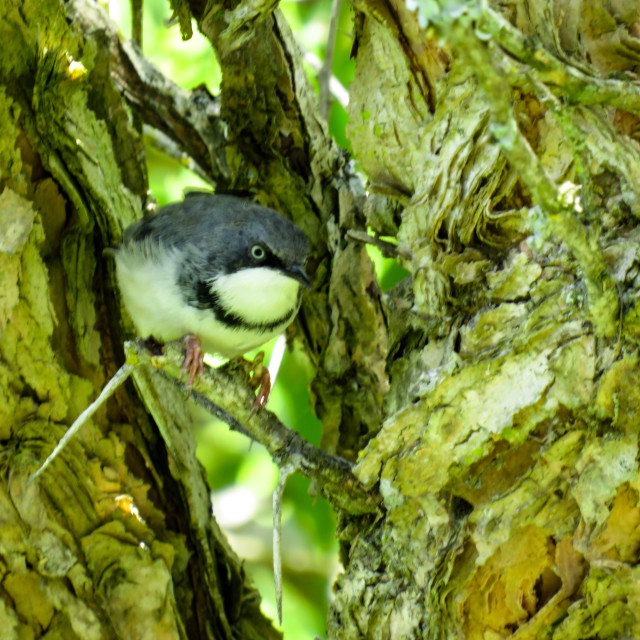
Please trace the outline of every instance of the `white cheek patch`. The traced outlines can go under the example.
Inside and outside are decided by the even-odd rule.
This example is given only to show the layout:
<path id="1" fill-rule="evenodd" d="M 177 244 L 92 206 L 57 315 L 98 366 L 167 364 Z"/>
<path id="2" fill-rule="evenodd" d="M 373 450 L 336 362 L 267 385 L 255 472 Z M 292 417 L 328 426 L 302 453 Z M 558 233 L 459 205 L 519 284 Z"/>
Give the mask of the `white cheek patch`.
<path id="1" fill-rule="evenodd" d="M 298 305 L 298 295 L 300 286 L 297 281 L 274 269 L 262 267 L 243 270 L 216 278 L 212 283 L 211 290 L 217 295 L 222 306 L 229 311 L 251 323 L 268 323 L 283 318 L 286 314 L 294 312 Z"/>

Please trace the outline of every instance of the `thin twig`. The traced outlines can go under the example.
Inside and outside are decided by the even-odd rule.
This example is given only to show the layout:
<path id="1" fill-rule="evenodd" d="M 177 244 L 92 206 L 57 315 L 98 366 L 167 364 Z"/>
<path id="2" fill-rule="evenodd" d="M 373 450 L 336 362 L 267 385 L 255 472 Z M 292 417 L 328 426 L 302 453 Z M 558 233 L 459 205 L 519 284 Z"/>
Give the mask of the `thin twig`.
<path id="1" fill-rule="evenodd" d="M 132 29 L 131 38 L 141 50 L 143 50 L 143 0 L 130 0 Z"/>
<path id="2" fill-rule="evenodd" d="M 273 493 L 273 560 L 274 582 L 279 623 L 282 624 L 282 564 L 281 541 L 281 530 L 282 508 L 284 490 L 288 479 L 295 471 L 295 467 L 291 462 L 279 467 L 278 483 Z"/>
<path id="3" fill-rule="evenodd" d="M 131 16 L 131 39 L 138 47 L 141 52 L 143 51 L 143 0 L 130 0 Z M 132 117 L 133 126 L 140 135 L 142 133 L 144 124 L 141 115 L 137 112 L 133 112 Z"/>
<path id="4" fill-rule="evenodd" d="M 346 109 L 349 105 L 349 93 L 345 87 L 336 76 L 332 75 L 329 78 L 329 90 L 336 101 Z M 316 73 L 322 69 L 322 62 L 315 53 L 306 49 L 301 45 L 299 45 L 302 52 L 302 58 Z"/>
<path id="5" fill-rule="evenodd" d="M 329 79 L 329 90 L 334 98 L 342 107 L 346 109 L 349 103 L 349 95 L 348 91 L 335 75 L 331 75 Z M 317 55 L 311 51 L 307 50 L 298 42 L 305 63 L 309 65 L 317 74 L 324 64 Z"/>
<path id="6" fill-rule="evenodd" d="M 378 237 L 369 235 L 367 232 L 359 230 L 351 229 L 347 231 L 347 236 L 358 242 L 369 244 L 378 248 L 385 257 L 396 257 L 398 254 L 398 246 L 390 242 L 383 240 Z"/>
<path id="7" fill-rule="evenodd" d="M 49 465 L 58 455 L 75 434 L 93 415 L 106 401 L 116 390 L 120 386 L 124 383 L 131 374 L 135 366 L 125 362 L 116 373 L 108 382 L 96 400 L 89 405 L 78 417 L 69 428 L 52 452 L 36 472 L 28 479 L 27 486 L 39 477 Z"/>
<path id="8" fill-rule="evenodd" d="M 181 165 L 196 174 L 204 181 L 215 186 L 215 184 L 205 170 L 190 156 L 185 151 L 175 140 L 171 138 L 162 131 L 151 126 L 145 125 L 144 130 L 144 138 L 147 145 L 156 149 L 160 152 L 177 161 Z"/>

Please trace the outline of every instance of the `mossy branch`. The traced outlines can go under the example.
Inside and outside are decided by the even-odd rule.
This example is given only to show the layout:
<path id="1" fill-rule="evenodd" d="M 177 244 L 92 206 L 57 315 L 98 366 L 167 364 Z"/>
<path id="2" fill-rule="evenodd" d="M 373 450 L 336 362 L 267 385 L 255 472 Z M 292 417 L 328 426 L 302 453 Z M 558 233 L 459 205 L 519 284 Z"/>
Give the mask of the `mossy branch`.
<path id="1" fill-rule="evenodd" d="M 605 105 L 640 114 L 640 87 L 631 83 L 616 79 L 592 76 L 559 59 L 541 45 L 539 40 L 527 36 L 496 12 L 486 6 L 479 17 L 478 26 L 481 31 L 491 35 L 493 41 L 511 56 L 511 60 L 519 67 L 507 75 L 510 85 L 526 88 L 528 84 L 527 75 L 531 75 L 544 84 L 558 97 L 571 104 L 588 105 Z"/>
<path id="2" fill-rule="evenodd" d="M 352 514 L 370 513 L 376 511 L 379 501 L 377 494 L 367 492 L 352 473 L 352 465 L 347 460 L 324 452 L 305 440 L 296 432 L 282 424 L 272 412 L 264 409 L 249 419 L 254 398 L 249 384 L 247 367 L 241 361 L 233 360 L 216 370 L 207 367 L 201 379 L 195 381 L 190 397 L 213 415 L 227 424 L 233 429 L 248 436 L 265 447 L 279 467 L 289 465 L 317 483 L 324 497 L 334 505 Z M 181 369 L 184 354 L 179 342 L 164 346 L 165 355 L 152 355 L 139 340 L 126 343 L 125 348 L 128 361 L 147 366 L 159 371 L 187 393 Z"/>

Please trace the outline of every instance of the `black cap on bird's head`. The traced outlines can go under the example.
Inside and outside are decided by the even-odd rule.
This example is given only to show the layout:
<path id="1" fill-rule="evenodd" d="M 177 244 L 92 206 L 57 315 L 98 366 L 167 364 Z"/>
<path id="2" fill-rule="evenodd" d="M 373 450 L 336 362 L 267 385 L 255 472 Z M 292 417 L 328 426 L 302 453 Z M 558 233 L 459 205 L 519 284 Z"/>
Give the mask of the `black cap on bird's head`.
<path id="1" fill-rule="evenodd" d="M 222 206 L 225 210 L 225 217 L 216 216 L 215 231 L 210 242 L 216 243 L 220 241 L 224 243 L 224 258 L 218 253 L 216 260 L 223 271 L 230 273 L 245 269 L 263 267 L 278 270 L 301 283 L 308 288 L 312 288 L 304 269 L 309 249 L 308 241 L 304 234 L 294 223 L 275 211 L 246 200 L 241 200 L 232 196 L 215 196 L 215 207 L 218 212 Z M 206 206 L 210 203 L 205 195 L 202 204 Z"/>

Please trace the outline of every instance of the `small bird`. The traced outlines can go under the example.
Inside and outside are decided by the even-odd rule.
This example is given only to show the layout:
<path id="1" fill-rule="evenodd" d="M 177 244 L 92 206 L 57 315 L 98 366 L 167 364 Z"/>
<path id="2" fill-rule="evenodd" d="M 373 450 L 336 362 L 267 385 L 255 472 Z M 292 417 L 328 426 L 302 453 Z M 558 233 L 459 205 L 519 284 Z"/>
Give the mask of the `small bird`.
<path id="1" fill-rule="evenodd" d="M 121 244 L 103 252 L 115 258 L 118 281 L 124 303 L 141 337 L 152 337 L 164 343 L 184 338 L 187 351 L 182 372 L 189 373 L 188 386 L 203 372 L 203 350 L 232 358 L 260 345 L 282 332 L 294 319 L 301 302 L 301 286 L 312 288 L 303 267 L 308 253 L 308 242 L 302 231 L 279 213 L 244 199 L 228 195 L 195 194 L 186 196 L 185 201 L 166 206 L 157 213 L 133 224 L 126 229 Z M 37 471 L 27 480 L 29 485 L 42 474 L 73 436 L 131 373 L 133 367 L 126 362 L 105 387 L 98 398 L 80 414 Z M 270 377 L 265 368 L 251 416 L 267 402 L 270 389 Z"/>
<path id="2" fill-rule="evenodd" d="M 105 252 L 115 258 L 118 282 L 124 303 L 141 337 L 152 337 L 163 343 L 184 338 L 187 350 L 182 372 L 189 373 L 188 386 L 203 372 L 203 351 L 232 358 L 263 344 L 283 331 L 294 319 L 301 302 L 301 286 L 312 288 L 304 268 L 308 252 L 308 240 L 299 228 L 276 211 L 235 196 L 197 193 L 187 195 L 184 201 L 167 205 L 158 212 L 129 226 L 124 233 L 121 244 Z"/>

